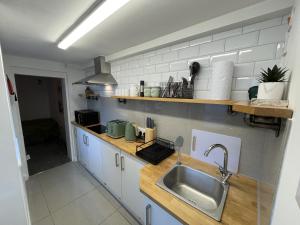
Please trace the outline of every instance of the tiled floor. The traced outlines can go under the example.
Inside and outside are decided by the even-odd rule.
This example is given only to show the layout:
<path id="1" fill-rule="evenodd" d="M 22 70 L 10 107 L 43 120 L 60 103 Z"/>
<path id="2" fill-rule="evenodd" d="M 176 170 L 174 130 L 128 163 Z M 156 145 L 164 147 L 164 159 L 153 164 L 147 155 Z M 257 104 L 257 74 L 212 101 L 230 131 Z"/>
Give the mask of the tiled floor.
<path id="1" fill-rule="evenodd" d="M 133 218 L 119 203 L 111 194 L 81 167 L 77 163 L 71 162 L 49 170 L 42 173 L 31 176 L 27 184 L 28 197 L 31 219 L 33 225 L 119 225 L 139 225 Z"/>

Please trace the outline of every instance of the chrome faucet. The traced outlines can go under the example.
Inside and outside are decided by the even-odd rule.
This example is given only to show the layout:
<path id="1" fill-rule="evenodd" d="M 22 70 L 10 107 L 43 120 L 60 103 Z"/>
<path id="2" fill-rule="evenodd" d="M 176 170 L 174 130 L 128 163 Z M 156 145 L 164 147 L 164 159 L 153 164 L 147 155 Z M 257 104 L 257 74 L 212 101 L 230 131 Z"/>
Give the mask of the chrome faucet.
<path id="1" fill-rule="evenodd" d="M 223 150 L 224 154 L 224 156 L 223 167 L 218 164 L 220 173 L 221 173 L 222 181 L 223 184 L 226 184 L 229 178 L 231 177 L 232 173 L 229 172 L 227 167 L 228 165 L 228 151 L 226 147 L 224 145 L 220 144 L 213 144 L 204 152 L 204 156 L 208 157 L 208 156 L 213 149 L 217 148 L 221 148 Z"/>

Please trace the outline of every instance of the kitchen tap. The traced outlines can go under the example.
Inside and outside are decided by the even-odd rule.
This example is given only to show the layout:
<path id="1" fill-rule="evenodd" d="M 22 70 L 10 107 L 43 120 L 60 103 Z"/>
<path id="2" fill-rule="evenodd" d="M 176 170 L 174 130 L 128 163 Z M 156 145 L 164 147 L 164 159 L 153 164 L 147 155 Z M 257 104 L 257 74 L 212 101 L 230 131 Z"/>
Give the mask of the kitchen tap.
<path id="1" fill-rule="evenodd" d="M 214 144 L 210 146 L 207 151 L 204 152 L 204 156 L 208 157 L 208 156 L 213 149 L 217 148 L 221 148 L 223 150 L 224 156 L 223 167 L 219 165 L 219 170 L 221 174 L 222 179 L 222 183 L 225 184 L 226 184 L 229 178 L 231 177 L 232 173 L 229 172 L 227 167 L 228 165 L 228 151 L 226 147 L 224 145 L 220 144 Z"/>

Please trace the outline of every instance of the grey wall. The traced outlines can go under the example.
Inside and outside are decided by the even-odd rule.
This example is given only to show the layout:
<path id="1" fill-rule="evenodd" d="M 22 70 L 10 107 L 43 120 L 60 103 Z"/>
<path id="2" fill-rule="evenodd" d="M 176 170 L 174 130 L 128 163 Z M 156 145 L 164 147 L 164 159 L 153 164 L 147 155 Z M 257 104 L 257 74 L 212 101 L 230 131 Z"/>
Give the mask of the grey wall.
<path id="1" fill-rule="evenodd" d="M 98 101 L 88 100 L 88 107 L 97 111 L 100 111 L 101 123 L 105 125 L 107 121 L 118 118 L 134 122 L 141 126 L 145 126 L 145 121 L 147 116 L 151 116 L 156 122 L 159 137 L 173 140 L 180 135 L 184 137 L 185 141 L 183 151 L 188 154 L 190 153 L 191 134 L 193 129 L 199 129 L 239 137 L 242 139 L 242 145 L 240 163 L 240 173 L 258 179 L 260 178 L 260 163 L 264 146 L 264 142 L 266 134 L 265 130 L 252 128 L 245 125 L 241 114 L 233 115 L 227 115 L 227 107 L 221 106 L 200 105 L 186 104 L 166 103 L 134 101 L 128 101 L 127 104 L 118 103 L 116 99 L 102 98 Z"/>

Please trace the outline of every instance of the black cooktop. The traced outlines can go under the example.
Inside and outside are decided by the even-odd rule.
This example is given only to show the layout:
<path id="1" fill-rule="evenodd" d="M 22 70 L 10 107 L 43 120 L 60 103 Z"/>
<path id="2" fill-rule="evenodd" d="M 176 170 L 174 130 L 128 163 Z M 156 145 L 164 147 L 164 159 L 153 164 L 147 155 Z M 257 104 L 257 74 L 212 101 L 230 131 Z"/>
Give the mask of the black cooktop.
<path id="1" fill-rule="evenodd" d="M 96 133 L 99 134 L 105 133 L 106 131 L 106 126 L 100 125 L 94 125 L 96 126 L 87 127 L 87 129 L 91 130 Z"/>

